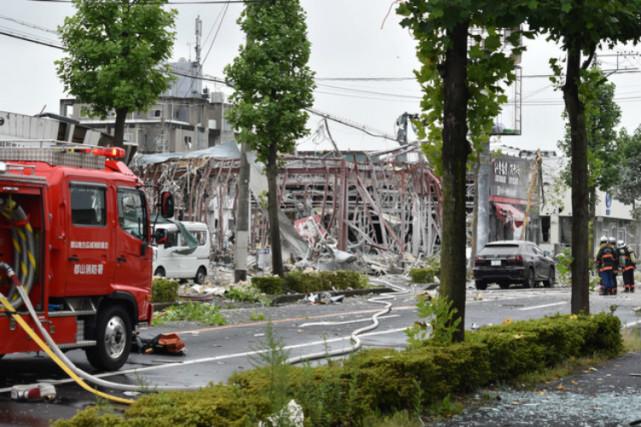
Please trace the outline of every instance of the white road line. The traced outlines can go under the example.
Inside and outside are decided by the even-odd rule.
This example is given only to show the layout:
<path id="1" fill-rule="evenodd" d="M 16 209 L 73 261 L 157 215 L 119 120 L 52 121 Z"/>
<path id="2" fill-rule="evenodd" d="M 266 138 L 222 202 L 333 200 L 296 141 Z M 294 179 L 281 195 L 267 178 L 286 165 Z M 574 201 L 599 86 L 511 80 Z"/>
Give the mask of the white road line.
<path id="1" fill-rule="evenodd" d="M 566 302 L 556 302 L 558 303 L 554 303 L 541 305 L 529 307 L 519 308 L 518 310 L 522 311 L 533 310 L 541 308 L 551 307 L 553 306 L 564 305 L 568 303 Z"/>

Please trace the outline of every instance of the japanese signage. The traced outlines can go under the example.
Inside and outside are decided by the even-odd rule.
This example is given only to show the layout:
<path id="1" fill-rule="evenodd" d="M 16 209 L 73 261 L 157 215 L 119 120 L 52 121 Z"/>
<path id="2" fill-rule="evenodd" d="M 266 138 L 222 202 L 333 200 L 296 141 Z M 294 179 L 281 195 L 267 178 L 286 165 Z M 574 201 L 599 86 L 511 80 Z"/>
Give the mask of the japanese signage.
<path id="1" fill-rule="evenodd" d="M 495 200 L 518 204 L 526 204 L 529 196 L 532 178 L 532 174 L 535 163 L 535 159 L 525 159 L 517 157 L 502 156 L 491 159 L 490 181 L 490 199 Z M 533 202 L 537 201 L 539 191 L 535 188 L 533 195 Z"/>

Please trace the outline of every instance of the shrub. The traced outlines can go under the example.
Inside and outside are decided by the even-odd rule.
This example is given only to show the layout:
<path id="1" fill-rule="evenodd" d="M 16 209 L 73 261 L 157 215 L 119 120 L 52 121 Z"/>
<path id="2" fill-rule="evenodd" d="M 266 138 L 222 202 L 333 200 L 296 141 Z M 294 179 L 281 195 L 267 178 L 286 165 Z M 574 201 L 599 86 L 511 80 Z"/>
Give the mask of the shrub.
<path id="1" fill-rule="evenodd" d="M 435 257 L 429 259 L 427 264 L 423 267 L 419 268 L 410 268 L 409 274 L 413 282 L 418 283 L 430 283 L 434 282 L 436 277 L 440 275 L 440 260 Z"/>
<path id="2" fill-rule="evenodd" d="M 251 283 L 262 292 L 269 295 L 278 295 L 282 293 L 283 289 L 283 284 L 284 282 L 282 278 L 278 276 L 267 276 L 265 277 L 254 277 L 251 279 Z"/>
<path id="3" fill-rule="evenodd" d="M 351 271 L 333 271 L 305 272 L 298 270 L 293 270 L 285 275 L 284 285 L 285 289 L 300 293 L 309 293 L 322 291 L 337 290 L 362 289 L 366 288 L 368 284 L 368 277 L 359 273 Z"/>
<path id="4" fill-rule="evenodd" d="M 178 299 L 178 294 L 179 282 L 162 278 L 158 278 L 153 280 L 152 285 L 152 303 L 169 302 L 176 302 Z"/>
<path id="5" fill-rule="evenodd" d="M 269 305 L 272 301 L 255 286 L 254 286 L 245 282 L 239 285 L 234 285 L 225 291 L 225 297 L 230 300 L 241 302 L 248 302 L 250 303 L 257 302 L 263 305 Z"/>

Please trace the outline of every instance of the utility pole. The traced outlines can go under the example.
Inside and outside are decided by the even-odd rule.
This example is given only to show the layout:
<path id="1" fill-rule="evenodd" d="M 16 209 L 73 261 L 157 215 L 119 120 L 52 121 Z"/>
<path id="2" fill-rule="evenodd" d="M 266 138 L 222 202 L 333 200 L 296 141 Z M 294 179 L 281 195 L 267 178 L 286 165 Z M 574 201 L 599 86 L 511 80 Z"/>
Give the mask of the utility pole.
<path id="1" fill-rule="evenodd" d="M 234 259 L 235 271 L 234 278 L 235 282 L 243 281 L 247 280 L 247 262 L 249 235 L 248 231 L 249 227 L 249 186 L 250 170 L 249 163 L 247 159 L 247 144 L 243 142 L 240 149 L 240 158 L 238 188 L 238 194 L 236 228 L 236 234 L 234 244 Z"/>

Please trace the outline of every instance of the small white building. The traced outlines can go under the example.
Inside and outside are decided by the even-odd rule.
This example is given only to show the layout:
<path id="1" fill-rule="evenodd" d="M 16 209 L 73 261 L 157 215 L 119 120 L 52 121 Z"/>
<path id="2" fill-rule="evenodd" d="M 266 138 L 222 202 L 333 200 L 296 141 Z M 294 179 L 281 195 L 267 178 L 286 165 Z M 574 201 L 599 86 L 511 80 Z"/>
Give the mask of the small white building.
<path id="1" fill-rule="evenodd" d="M 572 239 L 572 212 L 571 189 L 562 181 L 561 172 L 565 166 L 566 159 L 562 157 L 550 156 L 542 158 L 544 203 L 541 208 L 540 217 L 541 229 L 539 246 L 555 255 L 571 245 Z M 598 248 L 600 236 L 613 237 L 617 240 L 622 240 L 633 247 L 636 253 L 639 253 L 639 244 L 641 240 L 639 234 L 639 221 L 634 219 L 631 206 L 623 204 L 608 194 L 597 190 L 597 199 L 592 239 L 594 252 Z"/>

